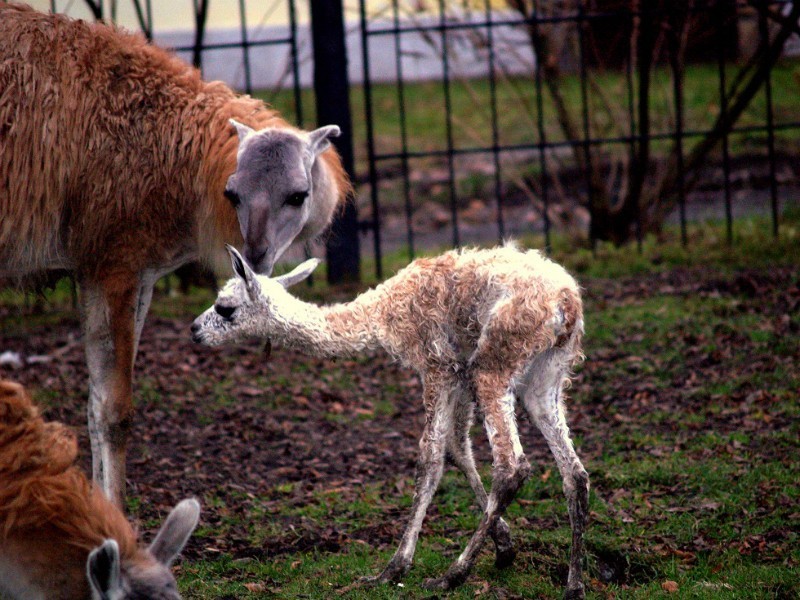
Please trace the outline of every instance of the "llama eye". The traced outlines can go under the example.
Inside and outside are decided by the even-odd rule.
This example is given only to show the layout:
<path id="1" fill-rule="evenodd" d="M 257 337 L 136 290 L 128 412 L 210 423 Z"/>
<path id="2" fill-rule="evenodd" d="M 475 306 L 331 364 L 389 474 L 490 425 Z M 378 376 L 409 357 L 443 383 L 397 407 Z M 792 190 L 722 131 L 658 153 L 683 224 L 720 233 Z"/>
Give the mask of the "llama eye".
<path id="1" fill-rule="evenodd" d="M 225 189 L 224 195 L 231 203 L 234 208 L 239 208 L 237 207 L 242 203 L 238 195 L 235 191 L 229 189 Z"/>
<path id="2" fill-rule="evenodd" d="M 308 196 L 308 191 L 303 191 L 292 194 L 287 197 L 285 204 L 290 206 L 297 207 L 301 206 L 305 201 Z"/>
<path id="3" fill-rule="evenodd" d="M 224 319 L 229 320 L 233 317 L 232 316 L 236 309 L 235 307 L 229 306 L 215 305 L 214 308 L 215 312 Z"/>

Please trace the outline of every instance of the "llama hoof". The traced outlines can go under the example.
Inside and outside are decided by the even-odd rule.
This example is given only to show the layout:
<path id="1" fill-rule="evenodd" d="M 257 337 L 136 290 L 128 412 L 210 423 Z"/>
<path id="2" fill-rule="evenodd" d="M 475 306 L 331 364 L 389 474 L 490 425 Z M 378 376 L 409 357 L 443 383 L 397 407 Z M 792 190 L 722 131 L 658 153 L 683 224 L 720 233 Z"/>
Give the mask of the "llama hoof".
<path id="1" fill-rule="evenodd" d="M 498 548 L 496 552 L 495 561 L 495 568 L 502 569 L 512 566 L 516 556 L 516 551 L 512 545 L 511 547 L 502 549 Z"/>
<path id="2" fill-rule="evenodd" d="M 453 589 L 447 577 L 440 577 L 438 578 L 433 578 L 427 579 L 423 582 L 422 587 L 428 590 L 446 590 Z"/>
<path id="3" fill-rule="evenodd" d="M 423 588 L 430 590 L 451 590 L 461 585 L 467 578 L 469 571 L 461 569 L 451 569 L 443 576 L 438 578 L 433 578 L 425 580 L 423 584 Z"/>
<path id="4" fill-rule="evenodd" d="M 516 553 L 511 536 L 510 528 L 505 521 L 501 518 L 496 523 L 492 533 L 492 538 L 495 544 L 495 567 L 499 569 L 505 568 L 511 566 L 515 558 Z"/>
<path id="5" fill-rule="evenodd" d="M 567 589 L 565 593 L 565 600 L 583 600 L 585 597 L 585 592 L 584 587 L 581 583 L 580 587 L 571 589 Z"/>

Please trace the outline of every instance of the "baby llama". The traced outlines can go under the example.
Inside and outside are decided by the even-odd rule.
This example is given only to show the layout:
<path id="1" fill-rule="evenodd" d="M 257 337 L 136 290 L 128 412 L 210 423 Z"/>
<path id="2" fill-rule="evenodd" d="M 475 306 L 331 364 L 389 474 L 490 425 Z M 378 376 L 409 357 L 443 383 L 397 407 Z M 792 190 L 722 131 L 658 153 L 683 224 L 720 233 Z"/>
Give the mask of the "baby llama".
<path id="1" fill-rule="evenodd" d="M 184 500 L 174 508 L 148 548 L 138 547 L 135 533 L 123 514 L 74 464 L 78 448 L 74 434 L 61 423 L 43 421 L 24 389 L 19 384 L 0 380 L 0 598 L 15 600 L 176 600 L 180 598 L 170 567 L 198 523 L 199 505 L 194 499 Z"/>
<path id="2" fill-rule="evenodd" d="M 415 493 L 409 521 L 398 549 L 384 570 L 372 582 L 397 581 L 409 570 L 423 519 L 443 472 L 445 457 L 449 454 L 468 480 L 484 513 L 467 547 L 442 577 L 425 582 L 428 588 L 450 589 L 464 582 L 487 535 L 494 537 L 500 565 L 511 563 L 513 551 L 508 527 L 501 517 L 531 470 L 519 440 L 514 404 L 520 400 L 549 445 L 562 477 L 572 530 L 572 543 L 566 598 L 584 598 L 582 578 L 583 534 L 587 523 L 589 478 L 573 447 L 565 417 L 563 391 L 568 382 L 571 368 L 580 361 L 583 322 L 581 294 L 575 280 L 560 266 L 535 251 L 523 251 L 510 244 L 496 249 L 451 251 L 437 257 L 416 260 L 393 277 L 349 303 L 319 307 L 294 298 L 286 289 L 309 275 L 319 262 L 312 258 L 288 274 L 273 278 L 256 275 L 236 250 L 229 246 L 235 273 L 211 307 L 196 319 L 191 329 L 194 341 L 213 346 L 254 337 L 268 339 L 323 356 L 338 356 L 380 347 L 421 375 L 426 418 L 420 444 Z M 493 452 L 492 483 L 488 498 L 477 472 L 468 436 L 475 403 L 480 408 Z"/>

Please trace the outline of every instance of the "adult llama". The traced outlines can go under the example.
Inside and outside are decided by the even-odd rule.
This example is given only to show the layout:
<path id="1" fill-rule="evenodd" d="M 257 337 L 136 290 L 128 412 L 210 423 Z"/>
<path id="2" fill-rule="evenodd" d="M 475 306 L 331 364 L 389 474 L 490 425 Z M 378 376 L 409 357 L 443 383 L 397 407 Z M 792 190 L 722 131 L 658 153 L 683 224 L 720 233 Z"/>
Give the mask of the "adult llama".
<path id="1" fill-rule="evenodd" d="M 227 243 L 238 245 L 257 272 L 269 274 L 277 258 L 293 240 L 305 240 L 321 234 L 350 189 L 338 155 L 330 146 L 329 138 L 340 133 L 334 125 L 308 133 L 294 128 L 261 101 L 237 95 L 221 82 L 204 82 L 197 71 L 170 53 L 148 44 L 144 38 L 110 26 L 39 13 L 23 5 L 0 2 L 0 277 L 23 283 L 52 271 L 71 271 L 79 282 L 81 311 L 89 379 L 88 419 L 95 479 L 118 506 L 124 496 L 126 447 L 132 419 L 132 374 L 137 347 L 155 282 L 163 275 L 196 258 L 212 263 Z"/>

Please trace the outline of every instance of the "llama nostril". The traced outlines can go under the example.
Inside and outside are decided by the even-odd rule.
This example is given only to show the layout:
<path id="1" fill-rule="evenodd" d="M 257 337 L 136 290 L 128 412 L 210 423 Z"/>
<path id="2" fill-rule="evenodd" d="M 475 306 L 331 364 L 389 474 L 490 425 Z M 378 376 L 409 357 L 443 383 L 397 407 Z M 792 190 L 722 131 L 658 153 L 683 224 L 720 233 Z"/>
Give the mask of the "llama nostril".
<path id="1" fill-rule="evenodd" d="M 193 323 L 190 328 L 191 334 L 191 338 L 193 342 L 197 343 L 201 342 L 200 329 L 199 324 Z"/>

